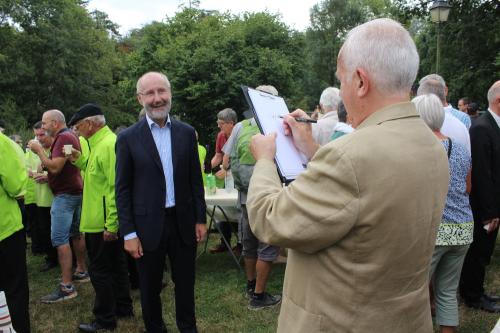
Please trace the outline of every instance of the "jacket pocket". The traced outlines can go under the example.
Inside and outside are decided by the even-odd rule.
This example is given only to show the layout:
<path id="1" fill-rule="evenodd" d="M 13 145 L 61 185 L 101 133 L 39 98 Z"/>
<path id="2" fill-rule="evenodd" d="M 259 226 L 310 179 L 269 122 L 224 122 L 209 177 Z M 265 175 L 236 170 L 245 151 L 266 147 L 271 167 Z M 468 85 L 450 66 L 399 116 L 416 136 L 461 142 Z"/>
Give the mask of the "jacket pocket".
<path id="1" fill-rule="evenodd" d="M 298 332 L 322 332 L 322 322 L 323 316 L 309 312 L 295 303 L 283 294 L 283 297 L 278 326 L 278 332 L 285 332 L 289 333 Z"/>

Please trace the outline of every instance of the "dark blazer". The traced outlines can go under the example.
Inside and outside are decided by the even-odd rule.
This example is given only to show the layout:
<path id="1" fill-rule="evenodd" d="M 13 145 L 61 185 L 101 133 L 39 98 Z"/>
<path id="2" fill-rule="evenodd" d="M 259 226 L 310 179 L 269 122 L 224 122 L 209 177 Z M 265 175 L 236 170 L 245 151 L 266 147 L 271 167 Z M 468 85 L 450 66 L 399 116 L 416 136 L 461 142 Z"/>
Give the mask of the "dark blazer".
<path id="1" fill-rule="evenodd" d="M 487 111 L 481 117 L 477 118 L 470 130 L 472 161 L 472 186 L 470 199 L 471 207 L 473 211 L 475 221 L 480 223 L 491 218 L 500 217 L 500 129 L 492 115 Z"/>
<path id="2" fill-rule="evenodd" d="M 165 223 L 165 204 L 166 190 L 165 179 L 161 162 L 152 134 L 146 118 L 137 123 L 120 133 L 117 139 L 116 148 L 116 202 L 118 214 L 120 234 L 123 236 L 136 231 L 144 250 L 152 251 L 158 247 Z M 195 231 L 195 223 L 206 223 L 204 192 L 195 131 L 191 126 L 171 118 L 171 132 L 172 158 L 175 198 L 176 221 L 181 238 L 185 244 L 192 244 L 196 242 Z"/>

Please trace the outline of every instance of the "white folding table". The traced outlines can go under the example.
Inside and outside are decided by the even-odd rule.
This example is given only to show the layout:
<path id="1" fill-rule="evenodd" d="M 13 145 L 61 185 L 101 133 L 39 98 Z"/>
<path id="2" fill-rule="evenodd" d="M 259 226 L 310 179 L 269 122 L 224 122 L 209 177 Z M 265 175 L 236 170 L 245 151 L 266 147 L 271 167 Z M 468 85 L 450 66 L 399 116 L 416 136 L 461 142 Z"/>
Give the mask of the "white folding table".
<path id="1" fill-rule="evenodd" d="M 238 193 L 236 189 L 229 192 L 224 189 L 217 189 L 215 194 L 208 194 L 206 190 L 205 195 L 205 201 L 208 206 L 213 206 L 213 209 L 207 210 L 207 214 L 210 218 L 209 225 L 207 229 L 209 233 L 213 224 L 220 235 L 222 240 L 225 244 L 228 251 L 241 271 L 242 269 L 239 260 L 233 252 L 230 244 L 221 231 L 218 223 L 214 223 L 215 219 L 215 213 L 218 208 L 224 217 L 224 221 L 229 223 L 230 222 L 225 211 L 224 212 L 224 207 L 236 207 L 238 199 Z M 198 256 L 198 257 L 205 253 L 208 245 L 208 234 L 203 250 Z"/>

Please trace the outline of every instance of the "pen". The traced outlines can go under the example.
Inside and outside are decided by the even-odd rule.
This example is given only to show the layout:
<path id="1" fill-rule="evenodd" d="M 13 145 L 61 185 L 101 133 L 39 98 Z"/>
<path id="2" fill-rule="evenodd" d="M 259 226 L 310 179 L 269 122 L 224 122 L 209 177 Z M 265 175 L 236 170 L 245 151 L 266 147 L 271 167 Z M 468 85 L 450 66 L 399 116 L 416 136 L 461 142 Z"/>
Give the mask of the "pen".
<path id="1" fill-rule="evenodd" d="M 304 118 L 295 118 L 294 117 L 295 121 L 305 123 L 317 123 L 317 121 L 312 119 Z M 282 115 L 280 115 L 279 118 L 284 118 L 284 116 Z"/>

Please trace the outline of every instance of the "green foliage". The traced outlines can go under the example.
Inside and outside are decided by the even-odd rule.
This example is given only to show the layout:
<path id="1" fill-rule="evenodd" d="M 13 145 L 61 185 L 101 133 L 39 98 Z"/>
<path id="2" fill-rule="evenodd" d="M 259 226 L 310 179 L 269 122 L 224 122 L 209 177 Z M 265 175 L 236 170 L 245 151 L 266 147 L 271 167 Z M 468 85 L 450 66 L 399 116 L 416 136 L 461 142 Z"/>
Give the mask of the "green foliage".
<path id="1" fill-rule="evenodd" d="M 385 0 L 358 0 L 354 1 L 346 0 L 324 0 L 312 7 L 310 16 L 311 20 L 311 26 L 306 33 L 306 55 L 307 63 L 306 80 L 304 88 L 309 99 L 308 103 L 311 108 L 318 103 L 319 97 L 323 89 L 329 86 L 339 86 L 335 75 L 337 64 L 337 55 L 348 32 L 356 26 L 376 17 L 387 15 L 390 7 L 390 2 Z"/>
<path id="2" fill-rule="evenodd" d="M 0 59 L 0 105 L 14 105 L 19 121 L 31 124 L 40 119 L 43 112 L 52 108 L 57 108 L 64 112 L 68 118 L 82 105 L 91 101 L 96 102 L 102 106 L 110 123 L 122 120 L 123 116 L 119 116 L 115 105 L 117 92 L 113 93 L 116 77 L 122 67 L 121 58 L 115 49 L 115 43 L 108 37 L 108 30 L 113 30 L 114 26 L 110 24 L 106 14 L 94 12 L 95 21 L 77 0 L 58 0 L 52 1 L 40 0 L 38 1 L 8 1 L 9 7 L 4 1 L 2 17 L 7 18 L 2 21 L 0 28 L 0 39 L 4 45 Z"/>
<path id="3" fill-rule="evenodd" d="M 452 6 L 447 22 L 440 24 L 441 55 L 440 59 L 439 72 L 445 79 L 449 88 L 448 99 L 455 105 L 461 97 L 468 96 L 474 101 L 479 103 L 483 109 L 487 106 L 486 93 L 493 82 L 499 77 L 500 71 L 500 30 L 500 5 L 499 1 L 473 0 L 452 0 L 448 2 Z M 397 1 L 397 7 L 400 11 L 398 17 L 404 20 L 412 20 L 419 29 L 413 31 L 421 59 L 420 76 L 435 72 L 436 68 L 437 24 L 430 22 L 429 13 L 423 0 L 412 6 L 408 1 Z"/>
<path id="4" fill-rule="evenodd" d="M 277 87 L 280 93 L 290 99 L 290 106 L 295 106 L 301 98 L 299 81 L 303 74 L 303 37 L 299 34 L 291 32 L 277 17 L 267 13 L 245 14 L 241 17 L 236 17 L 229 14 L 209 13 L 200 10 L 187 8 L 164 23 L 153 23 L 134 33 L 124 42 L 134 49 L 127 56 L 127 77 L 120 84 L 128 98 L 126 104 L 127 109 L 137 108 L 135 97 L 135 82 L 145 72 L 155 70 L 164 72 L 171 80 L 173 96 L 173 114 L 196 127 L 200 135 L 200 141 L 206 143 L 214 141 L 216 115 L 218 111 L 226 107 L 231 107 L 241 114 L 247 107 L 241 91 L 240 85 L 256 86 L 262 84 L 271 84 Z"/>
<path id="5" fill-rule="evenodd" d="M 215 119 L 218 110 L 232 106 L 240 115 L 248 107 L 242 96 L 240 85 L 256 86 L 262 84 L 273 84 L 286 99 L 290 108 L 313 109 L 324 87 L 339 85 L 335 77 L 337 54 L 349 30 L 365 21 L 382 16 L 395 18 L 408 28 L 416 41 L 421 58 L 420 77 L 435 71 L 436 39 L 436 25 L 429 22 L 428 0 L 321 0 L 310 10 L 311 26 L 304 34 L 288 28 L 279 17 L 268 13 L 249 13 L 239 16 L 200 9 L 199 1 L 180 1 L 181 12 L 163 22 L 153 22 L 123 38 L 117 32 L 118 27 L 104 12 L 87 10 L 87 0 L 0 0 L 0 116 L 7 124 L 8 131 L 26 127 L 39 120 L 44 111 L 53 108 L 61 109 L 68 118 L 84 103 L 95 102 L 101 105 L 110 126 L 129 125 L 136 121 L 140 108 L 135 96 L 135 85 L 138 78 L 147 71 L 163 71 L 171 80 L 173 91 L 173 114 L 197 128 L 201 142 L 213 144 L 216 130 Z M 499 2 L 482 0 L 450 0 L 452 8 L 448 22 L 441 25 L 441 57 L 440 72 L 448 82 L 450 99 L 454 104 L 461 96 L 469 96 L 484 108 L 486 90 L 500 74 L 500 37 Z"/>

